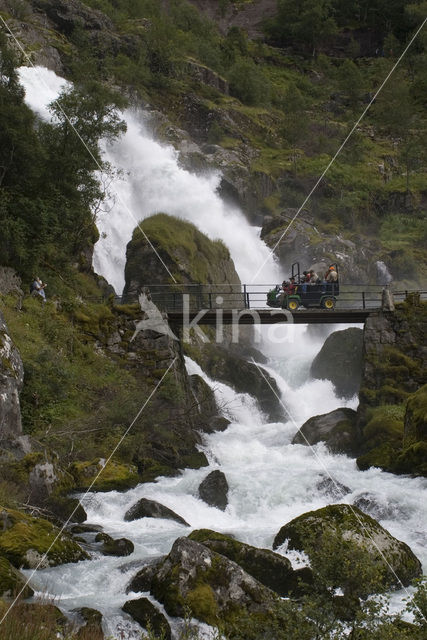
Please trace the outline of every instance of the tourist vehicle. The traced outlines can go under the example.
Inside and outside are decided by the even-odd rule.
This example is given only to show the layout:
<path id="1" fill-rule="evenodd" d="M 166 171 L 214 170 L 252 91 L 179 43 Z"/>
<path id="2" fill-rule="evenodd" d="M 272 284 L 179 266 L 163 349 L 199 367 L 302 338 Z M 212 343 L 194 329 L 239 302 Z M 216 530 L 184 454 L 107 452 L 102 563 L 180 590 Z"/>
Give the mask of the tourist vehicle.
<path id="1" fill-rule="evenodd" d="M 283 301 L 281 302 L 281 295 L 283 291 L 279 285 L 267 293 L 267 306 L 280 308 L 278 307 L 286 308 L 291 311 L 296 311 L 301 307 L 308 308 L 312 307 L 330 310 L 334 310 L 339 293 L 339 273 L 338 266 L 335 262 L 329 265 L 334 267 L 338 275 L 337 282 L 328 283 L 324 281 L 318 284 L 304 283 L 302 281 L 303 277 L 300 271 L 300 264 L 297 262 L 292 265 L 292 276 L 295 280 L 296 287 L 294 292 L 283 297 Z"/>

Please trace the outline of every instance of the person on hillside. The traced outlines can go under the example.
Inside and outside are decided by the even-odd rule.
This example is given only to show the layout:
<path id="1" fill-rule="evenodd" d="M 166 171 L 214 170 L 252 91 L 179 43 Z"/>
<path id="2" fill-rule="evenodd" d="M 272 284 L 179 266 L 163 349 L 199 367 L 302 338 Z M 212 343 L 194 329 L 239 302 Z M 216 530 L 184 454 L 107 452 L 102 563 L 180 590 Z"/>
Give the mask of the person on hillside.
<path id="1" fill-rule="evenodd" d="M 30 291 L 31 295 L 36 296 L 40 296 L 44 304 L 46 301 L 46 295 L 45 291 L 46 283 L 43 283 L 39 277 L 35 277 L 30 287 Z"/>

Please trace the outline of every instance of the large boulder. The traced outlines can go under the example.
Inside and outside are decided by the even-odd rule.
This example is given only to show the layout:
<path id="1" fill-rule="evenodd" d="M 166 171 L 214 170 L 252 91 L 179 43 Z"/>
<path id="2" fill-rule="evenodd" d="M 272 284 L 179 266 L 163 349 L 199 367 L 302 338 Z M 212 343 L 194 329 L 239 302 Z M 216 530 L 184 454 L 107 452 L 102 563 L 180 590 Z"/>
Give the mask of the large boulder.
<path id="1" fill-rule="evenodd" d="M 0 553 L 8 559 L 14 566 L 26 568 L 43 568 L 86 559 L 88 555 L 76 542 L 45 519 L 32 517 L 12 509 L 3 509 L 0 515 Z"/>
<path id="2" fill-rule="evenodd" d="M 302 583 L 311 583 L 311 570 L 307 568 L 293 570 L 291 563 L 288 559 L 267 549 L 260 549 L 244 543 L 212 530 L 203 529 L 192 532 L 188 537 L 206 546 L 210 549 L 228 558 L 237 564 L 249 574 L 261 583 L 283 597 L 299 595 L 304 589 Z"/>
<path id="3" fill-rule="evenodd" d="M 126 521 L 131 521 L 146 517 L 155 518 L 162 518 L 172 520 L 185 526 L 190 526 L 183 518 L 167 507 L 161 504 L 156 501 L 145 498 L 141 498 L 138 502 L 133 505 L 125 514 L 124 519 Z"/>
<path id="4" fill-rule="evenodd" d="M 159 259 L 146 240 L 147 236 L 177 283 L 184 284 L 201 283 L 205 284 L 224 285 L 218 292 L 240 292 L 240 281 L 228 250 L 221 241 L 212 241 L 191 223 L 163 213 L 159 213 L 143 220 L 135 230 L 126 250 L 125 286 L 122 299 L 127 302 L 137 299 L 139 290 L 143 286 L 171 284 L 174 282 L 159 263 Z M 156 290 L 153 286 L 151 292 L 155 301 Z"/>
<path id="5" fill-rule="evenodd" d="M 157 600 L 163 604 L 167 613 L 172 616 L 184 617 L 189 609 L 192 616 L 208 624 L 215 625 L 220 621 L 225 624 L 232 619 L 247 614 L 265 614 L 278 599 L 272 591 L 261 584 L 234 562 L 197 542 L 186 538 L 179 538 L 175 542 L 168 556 L 163 560 L 153 578 L 151 585 L 151 592 Z"/>
<path id="6" fill-rule="evenodd" d="M 127 601 L 121 609 L 128 614 L 145 629 L 149 628 L 156 636 L 165 640 L 171 640 L 171 631 L 170 626 L 165 616 L 153 605 L 149 599 L 145 598 L 139 598 L 139 599 Z"/>
<path id="7" fill-rule="evenodd" d="M 282 527 L 274 539 L 273 548 L 279 548 L 287 539 L 288 548 L 306 552 L 309 556 L 314 545 L 318 548 L 325 544 L 328 536 L 333 535 L 338 545 L 343 545 L 343 553 L 347 562 L 352 563 L 353 550 L 363 553 L 365 566 L 370 567 L 379 566 L 382 570 L 382 585 L 384 589 L 390 586 L 400 587 L 401 583 L 405 586 L 409 585 L 413 579 L 421 575 L 422 571 L 421 563 L 406 543 L 400 541 L 395 538 L 375 520 L 356 507 L 344 504 L 329 506 L 303 514 Z M 365 577 L 360 575 L 361 586 Z"/>
<path id="8" fill-rule="evenodd" d="M 341 397 L 351 397 L 358 393 L 360 386 L 362 371 L 363 343 L 363 330 L 354 327 L 339 331 L 333 332 L 326 340 L 320 351 L 314 359 L 311 366 L 310 372 L 313 377 L 317 379 L 325 379 L 329 380 L 334 384 L 337 394 Z"/>
<path id="9" fill-rule="evenodd" d="M 360 438 L 357 426 L 357 414 L 354 410 L 347 408 L 340 408 L 328 413 L 313 417 L 306 421 L 294 436 L 292 444 L 313 445 L 322 441 L 326 443 L 327 447 L 334 453 L 346 453 L 351 455 L 356 453 Z"/>
<path id="10" fill-rule="evenodd" d="M 229 487 L 224 473 L 219 470 L 215 470 L 208 474 L 199 486 L 199 495 L 201 499 L 209 505 L 220 509 L 224 511 L 226 509 L 228 502 L 228 493 Z"/>

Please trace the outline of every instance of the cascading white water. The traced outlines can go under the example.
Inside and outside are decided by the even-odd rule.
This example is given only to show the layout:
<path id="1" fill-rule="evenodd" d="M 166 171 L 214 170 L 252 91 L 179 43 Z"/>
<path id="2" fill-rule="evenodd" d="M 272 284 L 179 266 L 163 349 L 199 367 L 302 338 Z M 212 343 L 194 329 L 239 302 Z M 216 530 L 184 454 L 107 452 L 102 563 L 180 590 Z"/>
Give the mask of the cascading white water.
<path id="1" fill-rule="evenodd" d="M 95 270 L 106 277 L 120 295 L 123 288 L 126 247 L 138 222 L 156 212 L 165 212 L 192 222 L 211 239 L 222 239 L 229 249 L 242 282 L 250 282 L 254 274 L 269 256 L 270 250 L 259 238 L 259 230 L 250 225 L 240 210 L 224 203 L 217 193 L 221 175 L 213 172 L 200 177 L 180 167 L 177 152 L 169 145 L 163 145 L 153 139 L 145 127 L 143 113 L 127 110 L 123 115 L 127 125 L 127 132 L 116 142 L 104 145 L 105 160 L 122 172 L 109 186 L 110 197 L 106 203 L 106 213 L 100 213 L 97 222 L 101 237 L 95 248 L 94 261 Z M 41 67 L 31 68 L 23 66 L 20 70 L 20 79 L 26 90 L 26 102 L 43 118 L 49 117 L 47 106 L 67 84 L 53 72 Z M 276 282 L 282 279 L 274 261 L 270 260 L 259 275 L 258 282 Z"/>
<path id="2" fill-rule="evenodd" d="M 210 528 L 235 534 L 237 538 L 258 546 L 269 547 L 278 529 L 296 515 L 335 502 L 317 487 L 318 480 L 327 473 L 349 488 L 350 492 L 334 501 L 351 503 L 363 492 L 374 495 L 378 505 L 377 517 L 392 534 L 408 543 L 427 568 L 427 537 L 423 529 L 427 517 L 426 480 L 390 475 L 374 468 L 361 473 L 353 460 L 343 455 L 332 455 L 321 443 L 312 448 L 290 444 L 295 431 L 308 417 L 330 411 L 339 406 L 356 406 L 356 398 L 346 401 L 337 397 L 330 382 L 309 379 L 309 367 L 322 342 L 310 337 L 300 325 L 293 329 L 293 342 L 288 342 L 272 354 L 267 369 L 276 380 L 292 419 L 284 418 L 283 422 L 268 423 L 251 396 L 236 393 L 228 386 L 209 379 L 195 362 L 187 359 L 187 371 L 200 374 L 214 390 L 219 405 L 231 423 L 226 432 L 205 436 L 205 449 L 211 466 L 198 470 L 185 470 L 176 478 L 159 478 L 156 482 L 144 484 L 124 493 L 92 494 L 83 499 L 89 521 L 103 526 L 105 531 L 114 536 L 131 538 L 136 549 L 129 559 L 98 557 L 86 562 L 39 571 L 33 580 L 34 586 L 57 599 L 58 605 L 67 612 L 78 606 L 90 606 L 104 612 L 106 633 L 125 640 L 140 637 L 140 627 L 119 611 L 123 603 L 138 594 L 125 594 L 126 585 L 144 561 L 167 553 L 176 537 L 188 534 L 189 529 L 172 521 L 147 519 L 124 522 L 125 511 L 143 496 L 157 500 L 180 514 L 194 528 Z M 221 237 L 229 248 L 242 281 L 249 280 L 268 254 L 268 250 L 240 211 L 225 206 L 216 193 L 218 175 L 197 176 L 179 167 L 176 151 L 153 140 L 144 127 L 141 114 L 125 113 L 129 131 L 122 139 L 105 149 L 106 159 L 124 172 L 123 178 L 111 186 L 117 202 L 99 223 L 107 237 L 97 245 L 95 267 L 120 291 L 123 284 L 124 249 L 137 220 L 158 211 L 164 211 L 192 221 L 211 238 Z M 47 70 L 22 69 L 21 75 L 29 104 L 43 117 L 47 117 L 45 106 L 60 89 L 63 81 Z M 198 498 L 198 486 L 209 471 L 220 467 L 230 484 L 229 505 L 224 512 L 210 507 Z M 260 281 L 274 282 L 280 279 L 275 263 L 269 261 Z M 401 595 L 396 594 L 396 606 Z"/>

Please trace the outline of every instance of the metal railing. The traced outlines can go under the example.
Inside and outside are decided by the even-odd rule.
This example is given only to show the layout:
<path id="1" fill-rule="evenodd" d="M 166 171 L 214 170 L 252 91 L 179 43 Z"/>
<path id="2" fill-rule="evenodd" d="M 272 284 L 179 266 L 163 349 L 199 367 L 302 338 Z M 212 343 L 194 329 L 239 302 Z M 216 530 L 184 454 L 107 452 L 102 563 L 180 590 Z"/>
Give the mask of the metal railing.
<path id="1" fill-rule="evenodd" d="M 255 309 L 259 310 L 272 308 L 267 304 L 267 293 L 277 285 L 265 284 L 238 284 L 234 285 L 224 284 L 217 285 L 213 284 L 205 285 L 198 284 L 160 285 L 145 285 L 145 287 L 150 293 L 152 301 L 164 312 L 182 311 L 184 308 L 192 312 L 204 309 Z M 302 285 L 298 285 L 296 294 L 302 294 L 303 304 L 316 306 L 317 302 L 322 295 L 330 295 L 336 298 L 336 309 L 361 310 L 379 309 L 381 305 L 383 286 L 378 285 L 354 284 L 354 285 L 330 283 L 331 284 L 313 285 L 307 284 L 305 292 L 301 290 Z M 410 290 L 393 292 L 395 302 L 402 302 L 409 294 L 414 292 Z M 417 291 L 424 300 L 427 295 L 426 291 Z"/>

